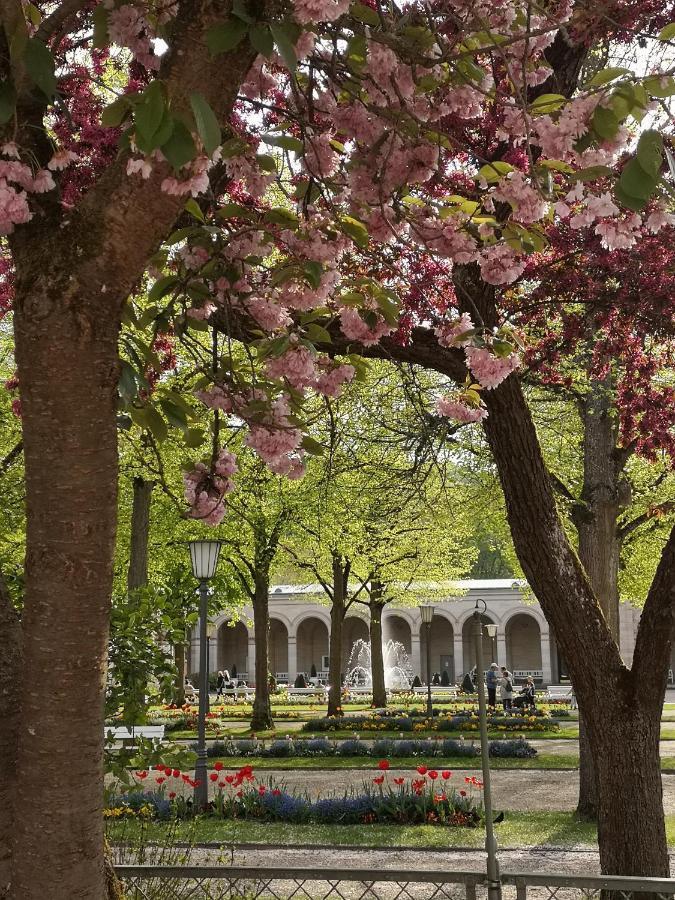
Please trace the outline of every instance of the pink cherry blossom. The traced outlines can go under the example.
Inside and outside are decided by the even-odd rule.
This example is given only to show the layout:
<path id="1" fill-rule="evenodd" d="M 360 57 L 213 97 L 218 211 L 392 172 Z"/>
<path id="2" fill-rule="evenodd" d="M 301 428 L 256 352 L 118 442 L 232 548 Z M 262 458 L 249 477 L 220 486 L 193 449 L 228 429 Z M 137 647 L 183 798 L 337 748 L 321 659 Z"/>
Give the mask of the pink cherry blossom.
<path id="1" fill-rule="evenodd" d="M 66 169 L 71 163 L 79 159 L 79 155 L 71 151 L 62 149 L 55 152 L 47 165 L 47 168 L 52 171 L 58 171 Z"/>
<path id="2" fill-rule="evenodd" d="M 459 336 L 475 329 L 475 327 L 468 313 L 463 313 L 459 318 L 440 325 L 435 328 L 435 333 L 440 344 L 445 347 L 467 347 L 471 342 L 473 336 L 470 335 L 462 340 L 457 339 Z"/>
<path id="3" fill-rule="evenodd" d="M 470 423 L 479 422 L 486 418 L 488 414 L 486 409 L 482 406 L 476 407 L 471 407 L 463 403 L 455 396 L 448 396 L 437 399 L 435 410 L 441 415 L 445 417 L 450 418 L 462 423 Z"/>
<path id="4" fill-rule="evenodd" d="M 340 311 L 340 323 L 343 334 L 350 340 L 358 341 L 365 346 L 371 346 L 377 343 L 381 338 L 390 334 L 395 330 L 395 326 L 389 324 L 380 316 L 376 314 L 376 322 L 372 326 L 365 322 L 356 309 L 349 307 L 342 307 Z"/>
<path id="5" fill-rule="evenodd" d="M 344 384 L 352 380 L 356 372 L 355 368 L 347 363 L 330 368 L 319 375 L 314 386 L 317 391 L 325 396 L 332 397 L 339 397 L 342 392 Z"/>
<path id="6" fill-rule="evenodd" d="M 298 346 L 289 349 L 278 357 L 269 359 L 264 366 L 269 378 L 284 379 L 294 388 L 301 390 L 315 383 L 317 375 L 314 356 L 307 347 Z"/>
<path id="7" fill-rule="evenodd" d="M 497 387 L 505 378 L 519 367 L 520 361 L 518 354 L 512 353 L 505 357 L 499 357 L 495 355 L 488 349 L 472 347 L 466 347 L 465 354 L 468 365 L 473 375 L 483 388 L 490 389 Z"/>

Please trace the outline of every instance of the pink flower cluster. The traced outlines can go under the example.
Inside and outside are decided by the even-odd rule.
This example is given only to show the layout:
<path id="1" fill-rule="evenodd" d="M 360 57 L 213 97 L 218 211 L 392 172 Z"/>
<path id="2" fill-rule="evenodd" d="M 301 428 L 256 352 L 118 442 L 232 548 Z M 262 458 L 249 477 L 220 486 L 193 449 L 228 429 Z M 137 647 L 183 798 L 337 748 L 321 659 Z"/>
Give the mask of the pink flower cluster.
<path id="1" fill-rule="evenodd" d="M 148 21 L 139 7 L 129 4 L 125 4 L 110 10 L 108 16 L 108 30 L 111 40 L 121 47 L 128 47 L 133 54 L 135 59 L 148 70 L 155 70 L 159 68 L 159 57 L 155 55 L 151 40 L 153 34 Z M 106 0 L 106 5 L 110 1 Z"/>
<path id="2" fill-rule="evenodd" d="M 357 341 L 365 346 L 372 346 L 379 342 L 383 337 L 387 336 L 396 330 L 396 326 L 388 324 L 381 316 L 377 315 L 377 321 L 372 326 L 365 322 L 357 309 L 343 306 L 340 310 L 340 320 L 342 333 L 350 340 Z"/>
<path id="3" fill-rule="evenodd" d="M 301 478 L 304 473 L 304 464 L 299 450 L 302 440 L 302 432 L 298 428 L 291 425 L 289 421 L 290 408 L 286 397 L 281 397 L 273 403 L 270 415 L 263 424 L 251 423 L 250 430 L 245 443 L 254 450 L 273 472 L 293 478 Z"/>
<path id="4" fill-rule="evenodd" d="M 445 417 L 451 418 L 461 423 L 472 423 L 479 422 L 486 418 L 488 414 L 487 410 L 483 406 L 473 407 L 463 403 L 458 396 L 448 396 L 437 399 L 435 410 L 441 415 Z"/>
<path id="5" fill-rule="evenodd" d="M 473 347 L 466 347 L 465 354 L 468 365 L 473 375 L 483 388 L 492 389 L 496 387 L 519 367 L 520 359 L 518 353 L 512 353 L 505 357 L 496 356 L 488 349 Z"/>
<path id="6" fill-rule="evenodd" d="M 275 379 L 284 379 L 293 387 L 299 391 L 312 385 L 316 382 L 317 373 L 315 365 L 315 357 L 306 346 L 296 346 L 291 348 L 279 356 L 268 360 L 265 365 L 266 372 L 269 377 Z"/>
<path id="7" fill-rule="evenodd" d="M 469 335 L 461 340 L 457 340 L 461 335 L 465 335 L 469 332 L 474 330 L 475 327 L 468 313 L 463 313 L 459 318 L 440 325 L 435 328 L 435 333 L 441 346 L 448 347 L 468 347 L 471 343 L 472 335 Z"/>
<path id="8" fill-rule="evenodd" d="M 295 0 L 293 6 L 295 19 L 301 24 L 315 24 L 321 22 L 330 22 L 334 21 L 347 12 L 349 8 L 349 0 Z"/>
<path id="9" fill-rule="evenodd" d="M 234 483 L 230 477 L 237 472 L 236 456 L 222 448 L 212 467 L 208 467 L 203 463 L 197 463 L 192 471 L 184 473 L 184 485 L 186 501 L 191 508 L 189 516 L 210 525 L 218 525 L 225 515 L 225 495 L 234 491 Z"/>

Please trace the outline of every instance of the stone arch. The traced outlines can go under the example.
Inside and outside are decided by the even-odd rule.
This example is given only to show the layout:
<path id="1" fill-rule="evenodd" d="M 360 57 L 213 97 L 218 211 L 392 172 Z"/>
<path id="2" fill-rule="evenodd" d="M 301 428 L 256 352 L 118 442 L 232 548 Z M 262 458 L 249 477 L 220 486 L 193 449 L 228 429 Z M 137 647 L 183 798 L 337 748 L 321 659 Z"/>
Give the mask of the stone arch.
<path id="1" fill-rule="evenodd" d="M 285 622 L 280 618 L 275 615 L 270 617 L 269 628 L 269 669 L 271 674 L 276 678 L 288 679 L 288 629 Z"/>
<path id="2" fill-rule="evenodd" d="M 388 614 L 383 617 L 382 624 L 383 640 L 385 643 L 390 640 L 400 642 L 404 647 L 409 656 L 412 651 L 412 627 L 410 622 L 407 617 L 397 612 Z"/>
<path id="3" fill-rule="evenodd" d="M 364 619 L 359 616 L 352 615 L 345 618 L 343 626 L 342 645 L 342 674 L 346 675 L 349 667 L 349 661 L 354 643 L 361 639 L 368 643 L 369 641 L 369 629 L 368 624 Z"/>
<path id="4" fill-rule="evenodd" d="M 457 676 L 454 669 L 454 630 L 449 617 L 435 613 L 430 626 L 430 658 L 431 674 L 437 673 L 442 676 L 442 671 L 446 670 L 452 684 Z M 421 663 L 425 682 L 429 675 L 427 671 L 427 652 L 426 648 L 427 634 L 427 626 L 421 625 L 420 632 Z"/>
<path id="5" fill-rule="evenodd" d="M 303 618 L 297 627 L 297 650 L 298 672 L 304 672 L 308 677 L 314 664 L 317 672 L 324 671 L 323 658 L 329 654 L 329 632 L 327 624 L 322 617 L 311 615 Z"/>
<path id="6" fill-rule="evenodd" d="M 540 625 L 536 617 L 528 612 L 521 612 L 510 616 L 506 623 L 505 633 L 506 637 L 506 664 L 510 671 L 519 670 L 542 670 L 541 635 Z"/>
<path id="7" fill-rule="evenodd" d="M 235 667 L 239 676 L 248 671 L 248 630 L 242 621 L 234 623 L 225 620 L 219 627 L 217 633 L 217 657 L 219 670 L 227 670 L 233 677 Z"/>

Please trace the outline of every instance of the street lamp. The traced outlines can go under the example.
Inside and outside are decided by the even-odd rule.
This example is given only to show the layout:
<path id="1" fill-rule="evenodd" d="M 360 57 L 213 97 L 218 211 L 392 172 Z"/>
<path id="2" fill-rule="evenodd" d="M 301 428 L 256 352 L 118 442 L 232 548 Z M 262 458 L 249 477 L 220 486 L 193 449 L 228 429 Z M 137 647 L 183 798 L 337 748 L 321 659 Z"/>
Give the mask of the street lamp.
<path id="1" fill-rule="evenodd" d="M 431 668 L 430 637 L 431 624 L 434 616 L 434 607 L 430 605 L 419 605 L 422 621 L 426 628 L 426 657 L 427 679 L 427 715 L 430 719 L 433 716 L 431 690 Z"/>
<path id="2" fill-rule="evenodd" d="M 486 837 L 488 900 L 501 900 L 501 885 L 499 864 L 497 858 L 497 845 L 494 833 L 490 776 L 486 701 L 485 696 L 485 676 L 483 654 L 483 630 L 492 638 L 496 637 L 497 626 L 492 623 L 483 625 L 482 618 L 487 609 L 486 601 L 477 599 L 473 615 L 474 625 L 473 631 L 475 644 L 481 749 Z M 483 606 L 482 612 L 478 604 Z"/>
<path id="3" fill-rule="evenodd" d="M 197 540 L 189 542 L 193 576 L 199 581 L 199 592 L 200 598 L 199 619 L 200 673 L 197 753 L 195 769 L 194 805 L 197 810 L 203 810 L 208 804 L 207 756 L 205 732 L 209 697 L 208 662 L 208 582 L 215 574 L 222 542 L 217 540 Z"/>

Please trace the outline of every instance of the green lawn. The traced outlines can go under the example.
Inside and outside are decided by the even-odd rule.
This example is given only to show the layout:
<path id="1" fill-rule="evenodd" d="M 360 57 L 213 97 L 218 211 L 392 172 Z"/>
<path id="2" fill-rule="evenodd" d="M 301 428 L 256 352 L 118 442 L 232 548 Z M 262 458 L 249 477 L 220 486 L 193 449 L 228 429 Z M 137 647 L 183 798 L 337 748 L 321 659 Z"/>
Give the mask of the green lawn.
<path id="1" fill-rule="evenodd" d="M 437 738 L 447 738 L 479 741 L 479 732 L 455 731 L 448 732 L 430 731 L 410 732 L 358 730 L 331 732 L 295 732 L 294 737 L 304 738 L 323 737 L 330 739 L 352 739 L 357 732 L 361 740 L 374 740 L 382 738 L 398 738 L 402 736 L 406 739 Z M 578 739 L 578 728 L 574 727 L 558 732 L 546 731 L 490 731 L 488 735 L 490 739 L 504 739 L 519 738 L 543 740 Z M 241 739 L 250 738 L 252 733 L 248 727 L 234 727 L 219 735 L 207 731 L 207 739 Z M 279 727 L 273 731 L 256 732 L 255 736 L 262 739 L 284 738 L 288 732 L 280 722 Z M 165 736 L 170 740 L 196 740 L 196 731 L 172 731 Z M 672 735 L 675 737 L 675 728 Z"/>
<path id="2" fill-rule="evenodd" d="M 238 844 L 254 843 L 288 845 L 307 844 L 323 847 L 350 845 L 369 847 L 407 847 L 416 848 L 483 847 L 485 837 L 483 829 L 446 828 L 435 826 L 360 825 L 353 826 L 331 825 L 304 825 L 203 819 L 193 823 L 179 823 L 172 835 L 174 841 L 209 842 L 225 845 L 234 842 Z M 552 812 L 507 812 L 504 822 L 496 827 L 499 844 L 503 847 L 522 847 L 547 845 L 562 847 L 578 844 L 594 845 L 597 841 L 595 826 L 575 821 L 572 813 Z M 111 823 L 106 829 L 111 842 L 133 840 L 140 832 L 139 822 Z M 144 826 L 147 840 L 161 841 L 170 826 L 157 823 L 150 823 Z M 675 816 L 666 816 L 666 822 L 669 845 L 675 845 Z"/>
<path id="3" fill-rule="evenodd" d="M 258 770 L 321 770 L 362 769 L 366 771 L 374 771 L 377 767 L 377 759 L 370 757 L 278 758 L 225 757 L 221 760 L 227 768 L 237 768 L 247 764 L 251 765 Z M 490 764 L 492 769 L 577 769 L 580 759 L 575 755 L 540 755 L 530 759 L 491 758 Z M 464 769 L 481 769 L 481 757 L 439 757 L 433 758 L 411 757 L 389 758 L 392 769 L 413 769 L 422 764 L 428 768 L 457 770 Z M 217 760 L 209 759 L 209 767 Z"/>

